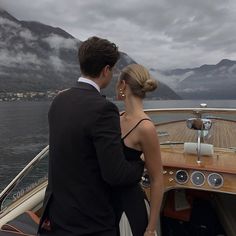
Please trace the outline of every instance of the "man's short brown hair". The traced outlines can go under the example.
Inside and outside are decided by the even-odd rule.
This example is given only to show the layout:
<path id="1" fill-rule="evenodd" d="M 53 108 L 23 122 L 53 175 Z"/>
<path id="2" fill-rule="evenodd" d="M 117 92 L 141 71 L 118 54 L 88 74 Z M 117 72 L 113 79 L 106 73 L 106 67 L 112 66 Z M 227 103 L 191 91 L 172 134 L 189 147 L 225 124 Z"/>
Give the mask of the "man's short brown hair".
<path id="1" fill-rule="evenodd" d="M 89 38 L 80 45 L 78 53 L 79 62 L 81 71 L 84 76 L 89 76 L 94 78 L 99 76 L 103 68 L 107 65 L 108 65 L 112 68 L 118 60 L 120 56 L 120 54 L 116 45 L 105 39 L 99 38 L 95 36 L 90 38 Z"/>

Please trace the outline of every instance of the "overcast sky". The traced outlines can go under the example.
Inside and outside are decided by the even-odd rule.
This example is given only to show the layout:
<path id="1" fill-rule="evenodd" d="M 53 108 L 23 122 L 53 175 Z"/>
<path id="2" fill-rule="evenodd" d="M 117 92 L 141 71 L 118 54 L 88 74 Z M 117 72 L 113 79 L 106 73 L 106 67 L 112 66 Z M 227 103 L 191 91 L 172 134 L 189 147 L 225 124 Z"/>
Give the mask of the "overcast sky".
<path id="1" fill-rule="evenodd" d="M 30 0 L 0 0 L 0 7 L 6 10 L 15 17 L 20 20 L 38 21 L 52 26 L 59 27 L 63 29 L 75 37 L 82 41 L 91 36 L 96 35 L 110 40 L 114 42 L 119 46 L 120 50 L 125 52 L 137 62 L 142 64 L 149 68 L 163 69 L 172 68 L 184 68 L 195 67 L 205 64 L 215 64 L 224 58 L 236 60 L 236 0 L 121 0 L 117 1 L 99 0 L 40 0 L 36 1 Z"/>

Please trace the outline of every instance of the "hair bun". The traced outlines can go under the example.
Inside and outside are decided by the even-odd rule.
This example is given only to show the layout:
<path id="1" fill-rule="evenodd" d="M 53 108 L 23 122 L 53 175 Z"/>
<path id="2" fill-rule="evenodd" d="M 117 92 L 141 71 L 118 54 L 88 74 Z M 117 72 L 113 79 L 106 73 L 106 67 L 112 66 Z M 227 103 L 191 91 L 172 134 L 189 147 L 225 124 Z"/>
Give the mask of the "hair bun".
<path id="1" fill-rule="evenodd" d="M 158 84 L 158 81 L 152 77 L 148 70 L 143 66 L 139 64 L 131 64 L 123 68 L 122 72 L 120 76 L 120 80 L 125 80 L 125 81 L 129 86 L 133 94 L 134 95 L 139 97 L 143 99 L 146 95 L 146 92 L 150 92 L 156 89 Z"/>
<path id="2" fill-rule="evenodd" d="M 153 79 L 154 78 L 150 78 L 146 80 L 143 85 L 143 91 L 146 92 L 150 92 L 156 89 L 158 84 L 157 80 Z"/>

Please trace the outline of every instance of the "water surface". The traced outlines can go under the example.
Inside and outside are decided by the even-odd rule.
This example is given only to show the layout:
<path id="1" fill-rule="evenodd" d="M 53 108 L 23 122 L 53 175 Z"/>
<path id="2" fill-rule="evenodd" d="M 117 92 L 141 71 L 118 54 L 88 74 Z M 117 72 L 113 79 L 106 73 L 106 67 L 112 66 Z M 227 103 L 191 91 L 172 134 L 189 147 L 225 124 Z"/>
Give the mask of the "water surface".
<path id="1" fill-rule="evenodd" d="M 14 102 L 0 102 L 0 189 L 7 183 L 40 151 L 48 144 L 48 129 L 47 114 L 51 102 L 47 101 L 18 101 Z M 210 101 L 202 100 L 160 100 L 156 101 L 144 101 L 144 108 L 170 108 L 193 107 L 199 107 L 201 103 L 207 103 L 208 107 L 223 108 L 236 108 L 236 100 L 208 100 Z M 124 107 L 122 102 L 117 102 L 118 108 L 122 111 Z"/>

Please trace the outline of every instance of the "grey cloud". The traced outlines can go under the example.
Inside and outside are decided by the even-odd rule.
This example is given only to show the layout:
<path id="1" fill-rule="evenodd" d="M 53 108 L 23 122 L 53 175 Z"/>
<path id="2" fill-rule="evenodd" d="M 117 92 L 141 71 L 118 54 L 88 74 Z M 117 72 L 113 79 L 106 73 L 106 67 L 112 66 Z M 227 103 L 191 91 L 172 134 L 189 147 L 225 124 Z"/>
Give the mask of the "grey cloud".
<path id="1" fill-rule="evenodd" d="M 25 30 L 21 30 L 19 33 L 19 35 L 25 39 L 25 40 L 30 41 L 32 41 L 38 39 L 34 36 L 32 34 L 28 29 L 23 29 Z"/>
<path id="2" fill-rule="evenodd" d="M 0 53 L 0 65 L 7 66 L 9 66 L 9 64 L 15 65 L 15 66 L 19 65 L 23 66 L 27 66 L 27 64 L 30 64 L 41 65 L 41 62 L 36 55 L 30 53 L 26 53 L 26 54 L 20 52 L 12 54 L 7 50 L 1 50 Z"/>
<path id="3" fill-rule="evenodd" d="M 36 36 L 35 38 L 28 29 L 23 29 L 21 25 L 17 23 L 12 21 L 5 18 L 0 17 L 0 26 L 2 27 L 3 31 L 10 31 L 11 33 L 10 38 L 17 36 L 18 34 L 23 38 L 28 41 L 36 40 Z"/>
<path id="4" fill-rule="evenodd" d="M 62 61 L 59 57 L 54 56 L 50 56 L 49 59 L 49 61 L 54 68 L 55 70 L 59 71 L 63 71 L 64 69 L 64 65 Z"/>
<path id="5" fill-rule="evenodd" d="M 60 27 L 79 39 L 83 40 L 90 36 L 95 35 L 107 38 L 118 44 L 121 50 L 129 54 L 134 60 L 147 66 L 156 68 L 195 67 L 204 64 L 215 64 L 223 58 L 236 59 L 236 4 L 234 0 L 164 0 L 151 0 L 147 1 L 135 0 L 122 0 L 104 4 L 104 1 L 90 0 L 86 1 L 69 0 L 47 0 L 41 1 L 21 0 L 19 4 L 14 0 L 0 0 L 0 4 L 16 17 L 23 20 L 33 20 Z"/>
<path id="6" fill-rule="evenodd" d="M 50 47 L 55 49 L 57 50 L 61 48 L 71 49 L 75 49 L 77 48 L 76 41 L 77 40 L 71 39 L 66 39 L 57 35 L 53 34 L 48 37 L 43 39 L 43 41 L 47 42 L 48 44 L 49 42 Z"/>
<path id="7" fill-rule="evenodd" d="M 197 87 L 199 88 L 191 88 L 181 89 L 181 92 L 189 93 L 200 92 L 209 91 L 209 88 L 201 87 Z"/>
<path id="8" fill-rule="evenodd" d="M 236 65 L 234 65 L 232 66 L 228 69 L 228 71 L 230 74 L 235 74 L 236 70 Z"/>
<path id="9" fill-rule="evenodd" d="M 16 23 L 5 18 L 0 17 L 0 25 L 3 27 L 12 27 L 16 28 L 20 27 L 20 25 Z"/>
<path id="10" fill-rule="evenodd" d="M 172 89 L 176 91 L 178 88 L 178 84 L 183 81 L 188 77 L 192 75 L 194 75 L 194 71 L 190 71 L 185 73 L 186 74 L 180 75 L 172 75 L 168 76 L 163 74 L 158 71 L 151 71 L 151 73 L 154 77 L 155 78 L 160 81 L 166 84 L 172 88 Z"/>

